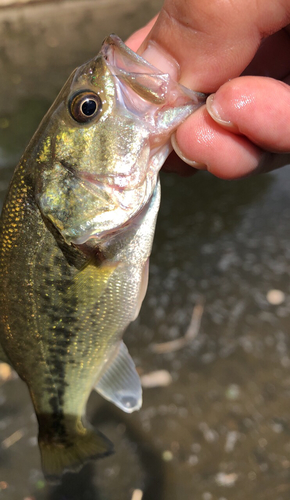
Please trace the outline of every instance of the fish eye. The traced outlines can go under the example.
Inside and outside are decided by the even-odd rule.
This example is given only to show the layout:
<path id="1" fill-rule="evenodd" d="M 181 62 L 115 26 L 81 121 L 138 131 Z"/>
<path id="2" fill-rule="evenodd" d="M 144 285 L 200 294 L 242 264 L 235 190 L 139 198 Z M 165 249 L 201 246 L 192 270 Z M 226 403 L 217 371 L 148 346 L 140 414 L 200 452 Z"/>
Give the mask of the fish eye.
<path id="1" fill-rule="evenodd" d="M 83 91 L 74 96 L 70 102 L 70 111 L 72 116 L 77 122 L 84 123 L 89 122 L 99 114 L 102 108 L 102 103 L 99 95 L 89 91 Z"/>

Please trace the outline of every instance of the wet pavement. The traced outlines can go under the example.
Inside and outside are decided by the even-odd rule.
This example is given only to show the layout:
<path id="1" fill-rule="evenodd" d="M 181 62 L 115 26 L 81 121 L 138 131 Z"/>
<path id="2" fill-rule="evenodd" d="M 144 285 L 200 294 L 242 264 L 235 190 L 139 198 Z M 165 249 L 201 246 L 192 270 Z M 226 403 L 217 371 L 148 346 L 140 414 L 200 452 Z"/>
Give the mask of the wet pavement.
<path id="1" fill-rule="evenodd" d="M 162 201 L 151 260 L 149 288 L 139 317 L 128 329 L 125 340 L 141 374 L 163 369 L 172 376 L 169 386 L 144 389 L 144 403 L 141 411 L 127 416 L 93 392 L 88 405 L 88 419 L 115 443 L 116 453 L 111 457 L 88 465 L 77 475 L 67 474 L 59 487 L 49 487 L 43 479 L 36 439 L 37 427 L 26 387 L 16 376 L 0 384 L 0 498 L 7 500 L 186 500 L 285 500 L 290 498 L 290 426 L 289 409 L 290 387 L 290 234 L 290 174 L 288 167 L 273 173 L 242 181 L 225 182 L 203 173 L 187 179 L 168 174 L 162 174 Z M 83 1 L 38 5 L 0 11 L 0 189 L 1 205 L 14 166 L 42 116 L 72 69 L 96 53 L 104 36 L 113 31 L 124 38 L 153 15 L 158 6 L 155 2 L 127 2 L 111 3 Z M 157 353 L 154 344 L 172 341 L 186 335 L 195 304 L 203 304 L 201 323 L 190 343 L 177 351 Z"/>

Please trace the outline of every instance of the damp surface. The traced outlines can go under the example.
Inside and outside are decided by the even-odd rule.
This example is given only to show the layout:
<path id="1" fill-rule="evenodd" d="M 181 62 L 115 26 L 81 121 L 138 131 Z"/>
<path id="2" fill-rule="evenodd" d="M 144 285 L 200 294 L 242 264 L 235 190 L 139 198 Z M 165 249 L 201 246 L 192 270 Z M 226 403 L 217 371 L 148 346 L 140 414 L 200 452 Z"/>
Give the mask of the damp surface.
<path id="1" fill-rule="evenodd" d="M 114 442 L 116 452 L 112 457 L 86 465 L 78 475 L 67 474 L 59 487 L 48 487 L 42 476 L 36 437 L 37 425 L 26 386 L 16 376 L 1 372 L 0 402 L 0 498 L 7 500 L 132 500 L 217 500 L 285 500 L 290 498 L 290 345 L 289 341 L 290 313 L 290 173 L 288 167 L 273 173 L 241 181 L 225 182 L 203 173 L 186 180 L 171 174 L 162 174 L 162 199 L 151 260 L 149 288 L 139 317 L 126 331 L 125 340 L 141 376 L 162 370 L 163 378 L 157 377 L 157 387 L 144 388 L 144 401 L 141 411 L 127 416 L 93 392 L 88 404 L 88 419 Z M 162 2 L 107 2 L 85 1 L 79 2 L 47 3 L 0 11 L 0 197 L 1 206 L 14 167 L 37 125 L 73 68 L 96 54 L 104 37 L 112 31 L 124 38 L 154 15 Z M 200 323 L 192 335 L 188 334 L 188 326 L 198 310 Z"/>

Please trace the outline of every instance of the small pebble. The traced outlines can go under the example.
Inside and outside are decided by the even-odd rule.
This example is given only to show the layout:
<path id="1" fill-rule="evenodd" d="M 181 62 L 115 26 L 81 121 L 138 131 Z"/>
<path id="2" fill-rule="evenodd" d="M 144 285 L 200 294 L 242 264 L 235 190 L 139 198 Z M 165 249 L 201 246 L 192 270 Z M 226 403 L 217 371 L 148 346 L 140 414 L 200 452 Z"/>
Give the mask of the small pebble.
<path id="1" fill-rule="evenodd" d="M 172 377 L 170 373 L 168 371 L 164 370 L 159 370 L 157 371 L 153 371 L 147 374 L 145 374 L 140 377 L 141 379 L 141 383 L 144 388 L 165 387 L 171 384 L 172 382 Z"/>
<path id="2" fill-rule="evenodd" d="M 276 433 L 278 434 L 283 432 L 283 425 L 280 423 L 273 423 L 272 426 L 272 430 Z"/>
<path id="3" fill-rule="evenodd" d="M 289 469 L 290 467 L 290 461 L 288 460 L 283 460 L 282 463 L 283 468 L 285 468 Z"/>
<path id="4" fill-rule="evenodd" d="M 203 495 L 203 500 L 212 500 L 212 498 L 213 498 L 211 493 L 209 492 L 205 492 Z"/>
<path id="5" fill-rule="evenodd" d="M 227 453 L 229 453 L 233 451 L 236 443 L 239 438 L 240 434 L 236 431 L 229 431 L 226 436 L 225 446 L 224 448 Z"/>
<path id="6" fill-rule="evenodd" d="M 135 489 L 133 493 L 132 498 L 131 500 L 142 500 L 143 496 L 143 491 L 139 489 Z"/>
<path id="7" fill-rule="evenodd" d="M 266 447 L 268 443 L 266 439 L 264 438 L 260 438 L 258 441 L 258 443 L 261 448 L 265 448 Z"/>
<path id="8" fill-rule="evenodd" d="M 12 379 L 13 377 L 13 371 L 11 367 L 6 363 L 0 363 L 0 381 L 1 381 L 5 382 Z"/>
<path id="9" fill-rule="evenodd" d="M 232 384 L 228 386 L 226 390 L 226 394 L 225 394 L 227 399 L 230 400 L 234 401 L 238 399 L 240 395 L 240 390 L 239 386 L 235 384 Z"/>
<path id="10" fill-rule="evenodd" d="M 193 466 L 197 464 L 199 461 L 198 457 L 195 455 L 190 455 L 188 459 L 188 461 L 189 465 Z"/>
<path id="11" fill-rule="evenodd" d="M 162 454 L 162 459 L 167 462 L 172 460 L 173 458 L 173 453 L 169 450 L 165 450 Z"/>
<path id="12" fill-rule="evenodd" d="M 238 478 L 238 474 L 234 473 L 227 474 L 222 472 L 219 472 L 215 477 L 215 479 L 218 485 L 222 486 L 226 486 L 228 487 L 233 486 Z"/>
<path id="13" fill-rule="evenodd" d="M 37 437 L 33 436 L 34 437 L 30 437 L 28 440 L 28 445 L 32 447 L 37 446 L 38 442 L 38 441 Z"/>
<path id="14" fill-rule="evenodd" d="M 45 488 L 46 484 L 43 480 L 38 480 L 36 484 L 36 488 L 39 490 L 41 490 Z"/>
<path id="15" fill-rule="evenodd" d="M 285 294 L 281 290 L 273 289 L 271 290 L 269 290 L 266 297 L 268 302 L 273 305 L 278 305 L 282 304 L 285 300 Z"/>

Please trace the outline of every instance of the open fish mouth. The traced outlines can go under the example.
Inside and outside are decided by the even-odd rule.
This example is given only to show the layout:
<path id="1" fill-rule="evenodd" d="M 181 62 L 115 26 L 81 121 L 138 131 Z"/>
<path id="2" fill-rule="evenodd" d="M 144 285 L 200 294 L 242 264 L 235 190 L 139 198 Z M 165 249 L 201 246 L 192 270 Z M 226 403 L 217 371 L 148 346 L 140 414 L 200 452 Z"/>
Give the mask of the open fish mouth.
<path id="1" fill-rule="evenodd" d="M 128 191 L 139 188 L 146 182 L 147 172 L 145 171 L 140 174 L 137 169 L 136 163 L 133 168 L 133 172 L 128 174 L 127 173 L 113 174 L 99 174 L 95 175 L 88 173 L 82 173 L 78 174 L 81 179 L 92 184 L 97 186 L 100 188 L 109 189 L 120 192 L 124 191 Z"/>
<path id="2" fill-rule="evenodd" d="M 113 174 L 92 174 L 88 172 L 83 172 L 77 171 L 77 167 L 73 167 L 62 161 L 61 163 L 62 167 L 66 170 L 82 183 L 88 191 L 95 192 L 95 187 L 97 191 L 99 197 L 101 192 L 106 193 L 106 198 L 108 194 L 115 205 L 114 201 L 115 197 L 121 197 L 123 193 L 124 202 L 122 203 L 120 198 L 120 207 L 124 209 L 129 208 L 133 208 L 129 202 L 128 204 L 129 197 L 129 193 L 133 193 L 135 189 L 138 192 L 146 192 L 146 186 L 148 183 L 151 185 L 150 181 L 152 176 L 149 171 L 144 170 L 142 177 L 137 170 L 137 162 L 134 164 L 133 173 L 126 174 L 121 173 L 117 175 Z M 155 184 L 156 182 L 156 173 L 155 175 Z M 125 198 L 127 198 L 127 202 L 125 202 Z"/>
<path id="3" fill-rule="evenodd" d="M 122 210 L 125 215 L 122 219 L 123 221 L 117 225 L 101 231 L 95 231 L 92 229 L 87 232 L 83 232 L 81 236 L 77 238 L 72 239 L 71 242 L 75 245 L 82 245 L 93 239 L 105 241 L 112 238 L 116 235 L 120 235 L 129 228 L 139 225 L 143 215 L 146 211 L 151 199 L 146 199 L 144 195 L 144 200 L 143 204 L 139 205 L 137 209 L 128 216 L 128 207 L 124 206 L 118 201 L 118 211 Z"/>
<path id="4" fill-rule="evenodd" d="M 156 181 L 156 176 L 149 175 L 145 171 L 143 176 L 136 181 L 136 174 L 121 174 L 118 176 L 107 174 L 94 175 L 89 173 L 80 172 L 78 173 L 72 168 L 64 164 L 63 163 L 64 168 L 74 175 L 80 182 L 84 186 L 86 190 L 94 194 L 100 198 L 103 196 L 105 200 L 110 199 L 110 206 L 108 207 L 108 211 L 114 210 L 114 208 L 118 208 L 129 213 L 131 218 L 135 213 L 139 213 L 149 199 L 149 195 L 152 194 L 152 185 L 155 185 Z"/>

